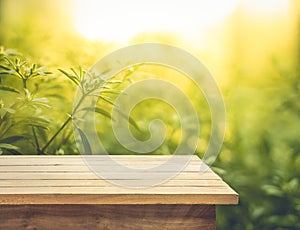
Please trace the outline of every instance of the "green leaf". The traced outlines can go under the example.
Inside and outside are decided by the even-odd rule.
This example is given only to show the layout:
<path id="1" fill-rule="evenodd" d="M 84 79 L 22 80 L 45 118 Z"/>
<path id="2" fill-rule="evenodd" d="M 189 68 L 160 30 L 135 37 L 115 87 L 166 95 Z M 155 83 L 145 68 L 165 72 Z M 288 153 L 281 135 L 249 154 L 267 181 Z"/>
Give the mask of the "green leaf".
<path id="1" fill-rule="evenodd" d="M 16 93 L 20 93 L 18 90 L 12 87 L 8 86 L 1 85 L 0 88 L 0 90 L 12 92 Z"/>
<path id="2" fill-rule="evenodd" d="M 129 116 L 128 120 L 130 124 L 134 127 L 139 131 L 141 131 L 138 125 L 131 116 Z M 127 117 L 121 110 L 117 109 L 116 110 L 123 118 L 127 119 Z"/>
<path id="3" fill-rule="evenodd" d="M 98 107 L 87 107 L 80 110 L 93 111 L 102 115 L 111 119 L 112 119 L 112 117 L 110 113 L 103 109 Z M 128 122 L 139 131 L 141 131 L 138 125 L 130 115 L 128 121 Z M 127 117 L 123 112 L 118 109 L 115 110 L 124 118 L 127 119 Z"/>
<path id="4" fill-rule="evenodd" d="M 33 65 L 32 63 L 31 70 L 31 74 L 36 70 L 37 66 L 38 65 L 34 63 Z"/>
<path id="5" fill-rule="evenodd" d="M 64 100 L 66 98 L 64 96 L 56 93 L 57 94 L 53 93 L 54 94 L 48 93 L 50 94 L 45 94 L 45 96 L 51 98 L 55 98 Z"/>
<path id="6" fill-rule="evenodd" d="M 110 80 L 108 81 L 111 85 L 112 84 L 122 83 L 122 81 L 120 80 Z"/>
<path id="7" fill-rule="evenodd" d="M 1 139 L 0 138 L 0 143 L 10 143 L 26 138 L 23 136 L 18 135 L 9 137 Z"/>
<path id="8" fill-rule="evenodd" d="M 81 78 L 78 74 L 74 69 L 75 68 L 70 68 L 73 73 L 74 73 L 75 77 L 79 80 Z"/>
<path id="9" fill-rule="evenodd" d="M 9 113 L 14 114 L 12 113 L 16 113 L 16 110 L 9 108 L 2 108 Z"/>
<path id="10" fill-rule="evenodd" d="M 111 114 L 105 110 L 101 108 L 97 107 L 95 108 L 95 112 L 96 112 L 111 119 Z"/>
<path id="11" fill-rule="evenodd" d="M 102 90 L 101 93 L 115 94 L 120 94 L 121 92 L 122 91 L 112 90 Z"/>
<path id="12" fill-rule="evenodd" d="M 4 58 L 11 67 L 15 67 L 14 63 L 9 59 L 9 58 L 5 57 Z"/>
<path id="13" fill-rule="evenodd" d="M 43 106 L 47 108 L 51 108 L 52 107 L 48 104 L 46 104 L 50 101 L 49 100 L 48 98 L 34 98 L 32 101 L 32 103 L 37 104 L 35 105 Z"/>
<path id="14" fill-rule="evenodd" d="M 25 93 L 25 97 L 29 100 L 31 100 L 31 94 L 29 90 L 25 88 L 23 88 L 23 89 Z"/>
<path id="15" fill-rule="evenodd" d="M 1 68 L 8 71 L 11 70 L 10 68 L 3 65 L 0 65 L 0 69 Z"/>
<path id="16" fill-rule="evenodd" d="M 100 98 L 105 101 L 114 106 L 116 106 L 113 101 L 109 98 L 99 95 L 98 94 L 99 98 Z"/>
<path id="17" fill-rule="evenodd" d="M 3 149 L 10 149 L 17 150 L 18 148 L 19 147 L 10 144 L 4 143 L 0 143 L 0 148 Z"/>
<path id="18" fill-rule="evenodd" d="M 97 107 L 93 108 L 95 107 L 86 107 L 80 110 L 80 111 L 84 110 L 86 111 L 90 111 L 98 113 L 106 117 L 111 119 L 111 114 L 105 110 L 101 108 Z"/>
<path id="19" fill-rule="evenodd" d="M 211 167 L 212 170 L 216 173 L 220 175 L 224 175 L 226 172 L 227 171 L 223 169 L 218 167 Z"/>
<path id="20" fill-rule="evenodd" d="M 45 123 L 43 124 L 47 123 L 46 124 L 50 123 L 50 121 L 48 119 L 40 117 L 29 117 L 30 120 L 33 121 L 40 123 Z"/>
<path id="21" fill-rule="evenodd" d="M 28 124 L 28 125 L 39 128 L 47 130 L 51 130 L 50 129 L 48 126 L 35 123 L 31 123 L 33 124 Z"/>
<path id="22" fill-rule="evenodd" d="M 25 119 L 20 121 L 22 124 L 27 125 L 38 127 L 49 130 L 49 125 L 50 121 L 44 118 L 40 117 L 27 117 L 29 118 L 25 118 Z"/>
<path id="23" fill-rule="evenodd" d="M 22 54 L 17 51 L 13 49 L 6 49 L 4 55 L 7 56 L 21 56 Z"/>
<path id="24" fill-rule="evenodd" d="M 41 127 L 33 126 L 36 127 L 36 131 L 39 137 L 42 141 L 46 143 L 48 138 L 47 137 L 47 129 L 43 127 Z M 49 131 L 49 128 L 48 129 Z"/>
<path id="25" fill-rule="evenodd" d="M 129 117 L 129 123 L 139 131 L 141 131 L 138 125 L 130 115 Z"/>
<path id="26" fill-rule="evenodd" d="M 263 185 L 262 188 L 262 190 L 266 192 L 268 195 L 273 196 L 279 197 L 283 197 L 284 194 L 282 190 L 278 187 L 274 185 L 270 185 L 266 184 L 268 185 Z"/>
<path id="27" fill-rule="evenodd" d="M 22 153 L 14 149 L 7 149 L 8 152 L 14 155 L 22 155 Z"/>
<path id="28" fill-rule="evenodd" d="M 80 81 L 85 72 L 83 71 L 82 67 L 79 67 L 79 73 L 80 79 L 79 77 Z"/>
<path id="29" fill-rule="evenodd" d="M 31 101 L 35 102 L 44 103 L 48 103 L 49 101 L 49 99 L 47 98 L 35 98 Z"/>
<path id="30" fill-rule="evenodd" d="M 84 149 L 85 153 L 85 154 L 90 155 L 92 155 L 92 150 L 87 138 L 85 134 L 80 128 L 76 127 L 76 128 L 78 131 L 83 144 Z"/>
<path id="31" fill-rule="evenodd" d="M 79 80 L 74 76 L 61 69 L 58 69 L 58 70 L 71 80 L 75 85 L 79 85 Z"/>

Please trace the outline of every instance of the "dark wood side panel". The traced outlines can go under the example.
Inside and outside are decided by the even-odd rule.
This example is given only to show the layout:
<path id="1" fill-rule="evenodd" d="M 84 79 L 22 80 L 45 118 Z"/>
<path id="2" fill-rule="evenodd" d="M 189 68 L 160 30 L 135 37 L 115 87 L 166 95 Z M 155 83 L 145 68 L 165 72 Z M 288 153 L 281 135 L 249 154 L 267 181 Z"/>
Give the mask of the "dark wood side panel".
<path id="1" fill-rule="evenodd" d="M 0 205 L 0 229 L 11 230 L 37 230 L 41 229 L 43 230 L 70 229 L 74 230 L 81 229 L 86 229 L 90 230 L 97 229 L 109 230 L 113 229 L 130 230 L 147 230 L 174 229 L 190 230 L 194 229 L 209 230 L 216 229 L 215 216 L 215 205 Z"/>

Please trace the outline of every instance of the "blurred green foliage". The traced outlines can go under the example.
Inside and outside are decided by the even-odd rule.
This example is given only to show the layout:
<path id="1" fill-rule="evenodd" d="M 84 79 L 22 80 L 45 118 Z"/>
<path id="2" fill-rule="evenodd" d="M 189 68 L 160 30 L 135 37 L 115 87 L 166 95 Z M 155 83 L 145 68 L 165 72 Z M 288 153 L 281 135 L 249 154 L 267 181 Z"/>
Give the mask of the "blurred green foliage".
<path id="1" fill-rule="evenodd" d="M 259 19 L 243 18 L 240 11 L 231 17 L 227 26 L 227 32 L 222 39 L 223 44 L 222 53 L 213 53 L 213 47 L 207 52 L 192 50 L 194 54 L 200 57 L 212 68 L 212 72 L 222 76 L 216 78 L 223 93 L 227 111 L 227 129 L 223 148 L 212 168 L 240 194 L 240 204 L 236 206 L 223 206 L 217 208 L 217 221 L 218 229 L 300 229 L 300 87 L 299 56 L 298 52 L 300 40 L 295 29 L 298 25 L 297 16 L 292 11 L 289 19 L 273 19 L 263 22 Z M 72 105 L 76 86 L 58 70 L 81 66 L 85 69 L 90 66 L 102 56 L 121 46 L 113 43 L 89 41 L 74 33 L 71 21 L 67 16 L 68 1 L 23 1 L 19 0 L 9 1 L 0 0 L 0 45 L 6 48 L 11 48 L 19 52 L 1 49 L 1 56 L 0 91 L 0 147 L 3 152 L 13 154 L 36 154 L 36 136 L 40 145 L 44 146 L 63 124 L 72 110 Z M 109 98 L 113 101 L 119 92 L 134 81 L 148 78 L 150 73 L 181 85 L 184 92 L 192 98 L 192 102 L 201 106 L 198 110 L 201 122 L 201 137 L 197 151 L 198 156 L 202 156 L 205 150 L 210 132 L 210 116 L 207 104 L 201 93 L 197 93 L 193 84 L 185 81 L 179 73 L 159 67 L 143 66 L 132 72 L 129 80 L 123 82 Z M 162 119 L 167 125 L 167 137 L 160 149 L 152 154 L 171 154 L 177 146 L 179 129 L 178 118 L 172 108 L 154 100 L 137 106 L 132 112 L 132 117 L 142 130 L 132 129 L 134 135 L 139 139 L 143 140 L 149 137 L 147 126 L 153 117 Z M 46 150 L 47 154 L 79 154 L 73 139 L 71 126 L 67 126 Z M 106 148 L 112 153 L 133 154 L 117 143 L 107 118 L 99 116 L 96 122 L 99 134 Z M 193 49 L 183 45 L 171 35 L 143 34 L 133 39 L 133 43 L 146 41 L 165 42 Z M 6 58 L 12 60 L 14 65 L 20 66 L 23 77 L 28 76 L 28 80 L 24 91 L 24 79 L 17 74 L 15 66 L 12 73 Z M 98 102 L 98 107 L 110 112 L 113 106 L 108 102 L 103 100 Z M 11 120 L 14 124 L 7 132 L 7 125 L 12 126 Z M 121 80 L 124 74 L 116 77 Z M 55 5 L 65 5 L 60 8 Z M 47 65 L 47 70 L 41 67 Z M 221 62 L 222 58 L 227 61 Z"/>
<path id="2" fill-rule="evenodd" d="M 300 212 L 299 208 L 300 196 L 300 144 L 299 140 L 300 124 L 299 114 L 300 78 L 298 69 L 284 70 L 274 68 L 278 72 L 268 78 L 266 85 L 255 88 L 249 88 L 249 82 L 240 86 L 244 90 L 236 90 L 229 98 L 233 104 L 229 109 L 230 131 L 230 137 L 225 140 L 223 151 L 215 166 L 224 169 L 219 171 L 223 179 L 229 183 L 240 195 L 240 206 L 224 207 L 218 207 L 218 223 L 221 229 L 256 229 L 300 229 Z M 241 99 L 245 103 L 238 103 Z M 233 107 L 238 104 L 238 108 Z"/>

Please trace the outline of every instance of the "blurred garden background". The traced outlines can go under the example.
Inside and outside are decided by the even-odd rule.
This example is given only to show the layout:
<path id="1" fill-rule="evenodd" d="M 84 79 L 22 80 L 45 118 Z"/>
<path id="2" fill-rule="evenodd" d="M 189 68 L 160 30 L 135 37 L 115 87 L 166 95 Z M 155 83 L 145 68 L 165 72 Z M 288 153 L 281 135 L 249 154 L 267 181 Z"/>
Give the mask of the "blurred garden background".
<path id="1" fill-rule="evenodd" d="M 227 112 L 226 131 L 223 147 L 218 158 L 211 167 L 217 173 L 240 194 L 240 205 L 217 207 L 217 229 L 300 229 L 300 42 L 300 2 L 296 0 L 230 0 L 140 1 L 128 0 L 124 1 L 60 0 L 0 0 L 0 149 L 2 154 L 78 154 L 74 139 L 70 120 L 77 81 L 84 71 L 105 55 L 123 46 L 145 42 L 159 42 L 177 46 L 186 50 L 197 57 L 208 67 L 218 84 L 223 95 Z M 158 66 L 140 66 L 120 73 L 115 79 L 121 81 L 105 82 L 105 90 L 98 102 L 97 130 L 107 150 L 112 154 L 133 154 L 120 145 L 114 137 L 108 118 L 112 108 L 114 98 L 127 86 L 136 81 L 153 77 L 164 78 L 180 86 L 196 106 L 200 118 L 201 134 L 196 154 L 202 157 L 207 145 L 211 125 L 209 108 L 201 92 L 196 91 L 195 85 L 176 71 Z M 155 100 L 150 100 L 137 106 L 132 112 L 132 131 L 137 138 L 143 140 L 149 138 L 147 127 L 152 118 L 161 118 L 167 125 L 167 134 L 163 145 L 151 154 L 171 154 L 176 148 L 179 139 L 180 125 L 175 111 L 163 103 Z"/>

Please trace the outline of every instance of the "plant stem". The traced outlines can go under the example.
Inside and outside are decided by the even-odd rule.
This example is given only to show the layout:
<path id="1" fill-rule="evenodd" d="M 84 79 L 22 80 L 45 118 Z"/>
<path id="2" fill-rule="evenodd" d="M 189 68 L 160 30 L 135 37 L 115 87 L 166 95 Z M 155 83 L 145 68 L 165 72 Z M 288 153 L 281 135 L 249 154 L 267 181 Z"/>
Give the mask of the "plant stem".
<path id="1" fill-rule="evenodd" d="M 75 107 L 73 111 L 71 116 L 67 119 L 59 129 L 52 137 L 47 143 L 40 151 L 41 151 L 41 154 L 44 154 L 45 151 L 58 135 L 68 124 L 71 120 L 73 116 L 76 112 L 86 96 L 88 95 L 84 94 L 80 99 L 76 106 Z"/>
<path id="2" fill-rule="evenodd" d="M 22 77 L 23 87 L 25 89 L 27 89 L 27 80 L 23 78 Z"/>
<path id="3" fill-rule="evenodd" d="M 70 131 L 62 140 L 58 145 L 56 148 L 56 151 L 60 149 L 63 145 L 67 143 L 68 140 L 72 134 L 72 131 Z"/>
<path id="4" fill-rule="evenodd" d="M 41 150 L 42 153 L 44 154 L 44 153 L 47 148 L 53 141 L 57 136 L 67 125 L 71 120 L 73 118 L 69 117 L 63 124 L 59 129 L 52 137 L 47 143 Z"/>
<path id="5" fill-rule="evenodd" d="M 34 137 L 35 142 L 38 155 L 42 155 L 45 153 L 41 151 L 38 140 L 34 127 L 32 127 L 32 129 Z"/>

